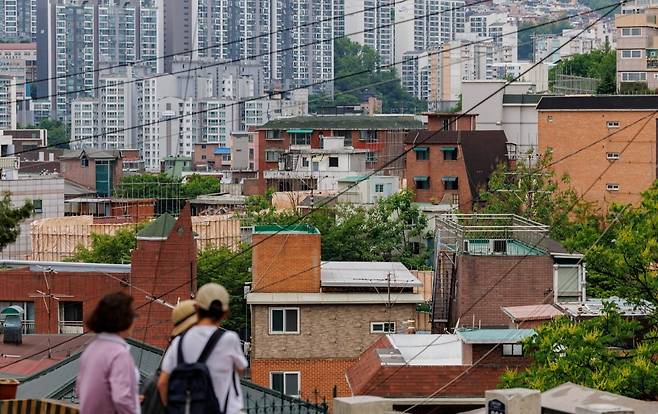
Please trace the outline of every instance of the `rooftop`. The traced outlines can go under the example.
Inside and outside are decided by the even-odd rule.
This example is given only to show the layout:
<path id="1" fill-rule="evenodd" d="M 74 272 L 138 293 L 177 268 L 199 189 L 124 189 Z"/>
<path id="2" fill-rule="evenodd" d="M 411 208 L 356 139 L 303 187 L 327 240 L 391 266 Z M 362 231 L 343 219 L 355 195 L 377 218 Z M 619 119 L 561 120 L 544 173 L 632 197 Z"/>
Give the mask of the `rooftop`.
<path id="1" fill-rule="evenodd" d="M 527 337 L 534 335 L 535 331 L 532 329 L 459 329 L 455 333 L 463 343 L 472 344 L 488 344 L 511 343 L 516 343 L 521 341 Z"/>
<path id="2" fill-rule="evenodd" d="M 161 240 L 166 239 L 176 223 L 176 218 L 168 213 L 164 213 L 137 233 L 137 240 Z"/>
<path id="3" fill-rule="evenodd" d="M 418 287 L 423 284 L 400 262 L 348 262 L 328 261 L 321 264 L 321 285 L 324 287 L 380 287 L 385 288 L 389 286 L 397 288 L 410 287 Z"/>
<path id="4" fill-rule="evenodd" d="M 551 304 L 540 304 L 538 305 L 528 305 L 520 306 L 502 307 L 503 312 L 509 316 L 514 322 L 528 321 L 549 320 L 564 314 Z"/>
<path id="5" fill-rule="evenodd" d="M 394 349 L 386 349 L 381 351 L 389 351 L 389 354 L 398 354 L 401 358 L 401 363 L 413 366 L 433 366 L 462 365 L 462 344 L 456 335 L 422 335 L 418 334 L 414 335 L 392 334 L 387 336 Z M 382 354 L 380 351 L 380 360 L 386 364 L 386 357 L 382 358 Z"/>
<path id="6" fill-rule="evenodd" d="M 562 110 L 570 110 L 579 111 L 598 110 L 627 111 L 640 110 L 655 111 L 658 106 L 658 95 L 599 95 L 595 96 L 545 96 L 538 103 L 537 108 L 539 111 Z"/>
<path id="7" fill-rule="evenodd" d="M 388 303 L 388 295 L 383 292 L 377 293 L 300 293 L 289 292 L 285 293 L 249 293 L 247 296 L 247 303 L 253 305 L 265 305 L 278 304 L 283 305 L 287 304 L 292 305 L 334 305 L 357 304 L 361 305 L 366 304 L 383 304 Z M 419 304 L 425 302 L 421 294 L 407 293 L 399 293 L 399 289 L 397 292 L 391 294 L 391 302 L 397 304 Z"/>
<path id="8" fill-rule="evenodd" d="M 652 305 L 648 302 L 638 304 L 630 302 L 618 297 L 614 296 L 606 299 L 589 299 L 582 303 L 560 303 L 558 306 L 563 310 L 566 315 L 573 317 L 596 317 L 601 316 L 604 308 L 604 303 L 609 302 L 615 304 L 619 313 L 628 317 L 643 317 L 652 313 L 653 309 Z"/>
<path id="9" fill-rule="evenodd" d="M 77 150 L 72 150 L 65 152 L 61 155 L 60 159 L 77 159 L 81 158 L 85 156 L 90 159 L 117 159 L 121 158 L 121 151 L 117 150 L 109 150 L 89 148 Z"/>
<path id="10" fill-rule="evenodd" d="M 253 234 L 273 234 L 277 233 L 284 234 L 320 234 L 319 230 L 311 225 L 303 224 L 299 224 L 297 225 L 282 226 L 280 225 L 260 225 L 254 226 Z"/>
<path id="11" fill-rule="evenodd" d="M 423 124 L 412 116 L 353 116 L 311 115 L 298 117 L 284 118 L 271 121 L 263 125 L 260 129 L 286 129 L 290 128 L 307 129 L 319 129 L 323 130 L 332 129 L 377 129 L 381 130 L 398 129 L 419 129 L 423 128 Z"/>

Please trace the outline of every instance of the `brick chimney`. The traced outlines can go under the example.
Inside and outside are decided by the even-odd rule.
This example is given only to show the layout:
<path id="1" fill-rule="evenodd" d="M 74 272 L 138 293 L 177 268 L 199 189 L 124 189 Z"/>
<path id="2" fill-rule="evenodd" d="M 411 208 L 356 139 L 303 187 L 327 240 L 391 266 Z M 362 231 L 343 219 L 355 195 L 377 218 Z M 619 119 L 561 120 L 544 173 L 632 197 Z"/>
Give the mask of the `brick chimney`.
<path id="1" fill-rule="evenodd" d="M 176 304 L 180 300 L 189 299 L 196 290 L 196 243 L 192 229 L 190 204 L 187 204 L 180 212 L 178 219 L 168 214 L 163 214 L 137 233 L 137 247 L 132 251 L 131 284 L 159 296 L 166 292 L 173 291 L 163 296 L 162 300 L 170 304 Z M 171 309 L 162 304 L 151 302 L 138 311 L 140 317 L 136 323 L 133 338 L 157 346 L 166 347 L 172 327 L 170 321 Z M 145 293 L 132 289 L 131 293 L 135 298 L 135 307 L 149 302 Z"/>
<path id="2" fill-rule="evenodd" d="M 254 292 L 294 292 L 307 293 L 320 292 L 321 235 L 316 228 L 306 225 L 284 226 L 255 226 L 252 238 L 253 247 L 252 252 L 252 288 Z"/>

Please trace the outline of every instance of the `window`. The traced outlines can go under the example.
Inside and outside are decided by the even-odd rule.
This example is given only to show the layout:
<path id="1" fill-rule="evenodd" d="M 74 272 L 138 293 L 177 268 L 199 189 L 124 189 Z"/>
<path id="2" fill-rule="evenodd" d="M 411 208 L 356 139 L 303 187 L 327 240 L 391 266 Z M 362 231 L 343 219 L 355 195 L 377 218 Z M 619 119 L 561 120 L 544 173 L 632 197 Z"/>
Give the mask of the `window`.
<path id="1" fill-rule="evenodd" d="M 430 187 L 429 177 L 427 176 L 416 176 L 415 178 L 414 176 L 415 188 L 418 190 L 428 190 Z"/>
<path id="2" fill-rule="evenodd" d="M 371 322 L 371 333 L 395 333 L 396 331 L 395 322 Z"/>
<path id="3" fill-rule="evenodd" d="M 502 350 L 503 356 L 523 356 L 523 345 L 521 344 L 503 344 L 503 346 Z"/>
<path id="4" fill-rule="evenodd" d="M 607 184 L 606 185 L 606 190 L 609 191 L 619 191 L 619 185 L 615 183 L 609 183 Z"/>
<path id="5" fill-rule="evenodd" d="M 619 128 L 620 124 L 619 121 L 607 121 L 607 128 Z"/>
<path id="6" fill-rule="evenodd" d="M 414 150 L 416 154 L 416 160 L 421 161 L 428 160 L 429 158 L 429 148 L 427 147 L 415 147 Z"/>
<path id="7" fill-rule="evenodd" d="M 270 308 L 270 334 L 299 333 L 299 308 Z"/>
<path id="8" fill-rule="evenodd" d="M 80 159 L 80 163 L 82 167 L 87 167 L 89 166 L 89 162 L 88 158 L 84 157 Z"/>
<path id="9" fill-rule="evenodd" d="M 637 27 L 625 27 L 627 28 L 622 28 L 622 29 L 621 33 L 623 37 L 634 37 L 641 36 L 642 32 L 641 28 Z"/>
<path id="10" fill-rule="evenodd" d="M 377 154 L 374 152 L 368 152 L 366 155 L 366 162 L 369 163 L 376 163 L 377 161 Z"/>
<path id="11" fill-rule="evenodd" d="M 300 372 L 270 372 L 270 388 L 273 390 L 289 396 L 298 397 L 300 394 Z"/>
<path id="12" fill-rule="evenodd" d="M 636 58 L 641 58 L 642 56 L 642 50 L 637 49 L 639 50 L 622 50 L 621 52 L 621 56 L 623 59 Z"/>
<path id="13" fill-rule="evenodd" d="M 554 120 L 553 116 L 549 115 L 547 117 L 547 122 L 552 123 Z"/>
<path id="14" fill-rule="evenodd" d="M 265 153 L 265 161 L 268 162 L 278 162 L 280 157 L 280 152 L 276 150 L 266 150 Z"/>
<path id="15" fill-rule="evenodd" d="M 309 159 L 306 157 L 302 157 L 302 167 L 309 167 Z"/>
<path id="16" fill-rule="evenodd" d="M 362 141 L 373 142 L 377 142 L 377 134 L 375 130 L 361 130 L 359 139 Z"/>
<path id="17" fill-rule="evenodd" d="M 441 177 L 444 184 L 444 189 L 447 190 L 457 190 L 458 188 L 458 177 L 450 176 Z"/>
<path id="18" fill-rule="evenodd" d="M 619 152 L 607 152 L 606 157 L 609 160 L 617 160 L 621 157 L 620 156 Z"/>
<path id="19" fill-rule="evenodd" d="M 621 81 L 626 82 L 631 82 L 646 81 L 646 72 L 622 72 L 621 75 Z"/>
<path id="20" fill-rule="evenodd" d="M 384 191 L 384 184 L 375 184 L 375 193 L 383 193 Z"/>
<path id="21" fill-rule="evenodd" d="M 112 181 L 113 175 L 110 161 L 106 160 L 96 160 L 96 193 L 101 196 L 110 196 L 112 188 Z"/>
<path id="22" fill-rule="evenodd" d="M 206 144 L 202 144 L 201 147 L 202 149 L 206 149 L 207 145 Z"/>
<path id="23" fill-rule="evenodd" d="M 34 199 L 36 200 L 32 200 L 33 206 L 33 211 L 35 214 L 39 214 L 43 212 L 42 200 L 40 199 Z"/>
<path id="24" fill-rule="evenodd" d="M 279 130 L 267 130 L 266 133 L 266 140 L 280 140 L 281 138 L 281 131 Z"/>
<path id="25" fill-rule="evenodd" d="M 444 160 L 457 160 L 457 148 L 455 147 L 444 147 L 442 148 L 443 156 Z"/>
<path id="26" fill-rule="evenodd" d="M 338 157 L 329 157 L 329 167 L 338 167 L 339 165 L 339 161 Z"/>
<path id="27" fill-rule="evenodd" d="M 311 134 L 309 133 L 292 133 L 291 136 L 291 145 L 302 145 L 306 146 L 311 145 Z"/>
<path id="28" fill-rule="evenodd" d="M 450 126 L 450 120 L 448 119 L 444 119 L 443 122 L 443 129 L 444 131 L 448 131 Z"/>
<path id="29" fill-rule="evenodd" d="M 206 155 L 202 155 L 201 158 L 202 160 L 206 160 L 207 158 L 207 156 Z"/>

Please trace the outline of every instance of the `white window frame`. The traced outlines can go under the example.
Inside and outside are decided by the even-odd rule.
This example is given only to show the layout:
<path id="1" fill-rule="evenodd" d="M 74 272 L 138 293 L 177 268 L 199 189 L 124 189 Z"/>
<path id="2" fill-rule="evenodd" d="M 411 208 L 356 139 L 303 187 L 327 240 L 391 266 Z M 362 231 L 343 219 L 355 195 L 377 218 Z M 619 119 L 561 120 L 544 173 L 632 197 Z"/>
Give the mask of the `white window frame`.
<path id="1" fill-rule="evenodd" d="M 620 123 L 619 121 L 611 120 L 612 121 L 607 121 L 606 126 L 607 124 L 607 128 L 611 129 L 614 128 L 618 128 L 620 127 Z"/>
<path id="2" fill-rule="evenodd" d="M 621 82 L 643 82 L 647 81 L 646 72 L 621 72 Z M 638 79 L 631 79 L 631 76 L 636 74 L 638 75 Z"/>
<path id="3" fill-rule="evenodd" d="M 383 333 L 385 334 L 396 333 L 396 322 L 394 321 L 389 322 L 387 321 L 374 321 L 376 322 L 371 322 L 370 327 L 370 333 Z M 375 329 L 375 327 L 381 325 L 381 329 Z M 385 328 L 386 325 L 390 325 L 389 326 L 388 332 Z"/>
<path id="4" fill-rule="evenodd" d="M 619 184 L 615 183 L 607 183 L 606 186 L 606 190 L 610 192 L 616 192 L 620 190 Z"/>
<path id="5" fill-rule="evenodd" d="M 606 154 L 606 158 L 609 160 L 618 160 L 620 157 L 620 153 L 618 152 L 607 152 Z"/>
<path id="6" fill-rule="evenodd" d="M 376 183 L 374 186 L 374 192 L 377 193 L 384 193 L 384 189 L 385 187 L 383 183 Z M 381 191 L 378 191 L 378 189 L 381 189 Z"/>
<path id="7" fill-rule="evenodd" d="M 624 37 L 637 37 L 642 36 L 642 28 L 638 27 L 625 27 L 621 28 L 621 36 Z M 635 30 L 636 34 L 632 34 Z"/>
<path id="8" fill-rule="evenodd" d="M 283 374 L 283 388 L 284 386 L 283 394 L 292 397 L 299 398 L 300 394 L 288 394 L 286 389 L 286 385 L 285 376 L 288 375 L 297 375 L 297 380 L 298 388 L 297 392 L 301 394 L 301 373 L 298 371 L 271 371 L 269 376 L 270 382 L 270 389 L 274 390 L 273 385 L 273 374 Z"/>
<path id="9" fill-rule="evenodd" d="M 624 59 L 633 59 L 642 58 L 642 50 L 640 49 L 627 49 L 621 51 L 621 58 Z"/>
<path id="10" fill-rule="evenodd" d="M 269 334 L 273 335 L 300 334 L 300 307 L 269 307 L 269 321 L 268 326 L 269 330 Z M 294 310 L 297 312 L 297 331 L 290 331 L 286 330 L 286 312 Z M 273 328 L 273 316 L 272 318 L 273 311 L 278 310 L 283 311 L 283 331 L 274 331 Z"/>
<path id="11" fill-rule="evenodd" d="M 503 344 L 502 347 L 502 355 L 505 356 L 512 357 L 516 357 L 523 356 L 523 345 L 519 343 L 514 343 L 516 344 Z"/>

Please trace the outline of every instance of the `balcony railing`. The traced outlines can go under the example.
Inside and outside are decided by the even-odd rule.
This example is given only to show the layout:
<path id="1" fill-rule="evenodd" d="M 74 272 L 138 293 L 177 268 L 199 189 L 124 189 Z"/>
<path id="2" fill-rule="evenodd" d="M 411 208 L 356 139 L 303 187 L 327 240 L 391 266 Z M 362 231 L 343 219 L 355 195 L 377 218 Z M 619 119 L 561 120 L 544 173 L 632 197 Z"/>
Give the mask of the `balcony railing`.
<path id="1" fill-rule="evenodd" d="M 83 329 L 84 323 L 81 321 L 59 321 L 59 334 L 79 334 L 83 333 Z"/>

